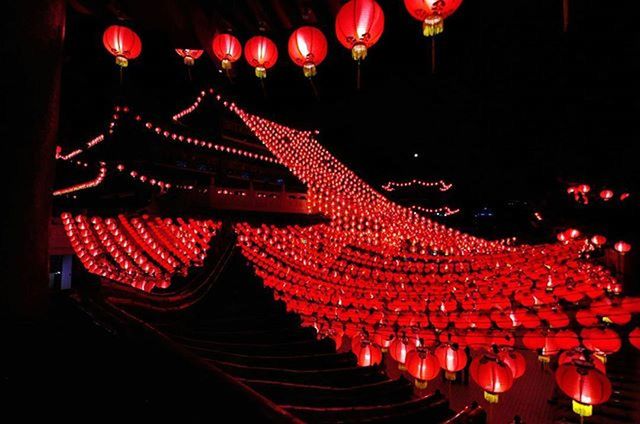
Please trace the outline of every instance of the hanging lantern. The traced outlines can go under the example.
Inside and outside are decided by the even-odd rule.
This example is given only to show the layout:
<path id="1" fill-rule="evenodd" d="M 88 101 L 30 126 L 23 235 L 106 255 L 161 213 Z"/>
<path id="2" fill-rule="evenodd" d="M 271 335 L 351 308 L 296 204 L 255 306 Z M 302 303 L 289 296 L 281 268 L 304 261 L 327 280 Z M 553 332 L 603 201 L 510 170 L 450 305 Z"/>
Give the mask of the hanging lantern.
<path id="1" fill-rule="evenodd" d="M 606 360 L 606 356 L 615 353 L 621 349 L 621 342 L 620 338 L 616 332 L 609 328 L 586 328 L 581 331 L 580 335 L 582 339 L 583 346 L 587 349 L 595 353 L 602 361 Z"/>
<path id="2" fill-rule="evenodd" d="M 142 44 L 138 35 L 132 30 L 126 27 L 118 25 L 112 25 L 106 29 L 103 35 L 103 43 L 108 52 L 116 57 L 116 64 L 122 67 L 127 67 L 129 60 L 137 58 L 140 54 L 142 49 Z"/>
<path id="3" fill-rule="evenodd" d="M 472 378 L 484 391 L 484 398 L 490 403 L 498 403 L 499 399 L 499 394 L 505 392 L 511 388 L 514 379 L 512 371 L 510 367 L 493 354 L 487 353 L 473 360 L 470 366 L 469 371 Z"/>
<path id="4" fill-rule="evenodd" d="M 606 367 L 604 363 L 596 357 L 595 361 L 584 348 L 578 347 L 561 353 L 558 358 L 558 366 L 567 364 L 571 364 L 574 360 L 578 360 L 588 362 L 592 364 L 596 369 L 606 375 Z"/>
<path id="5" fill-rule="evenodd" d="M 526 369 L 526 363 L 525 359 L 523 355 L 511 348 L 502 348 L 498 354 L 498 359 L 502 361 L 511 369 L 512 373 L 514 379 L 521 377 L 524 373 Z"/>
<path id="6" fill-rule="evenodd" d="M 457 377 L 455 373 L 461 370 L 466 366 L 468 359 L 464 350 L 459 348 L 457 344 L 444 343 L 437 347 L 434 354 L 438 360 L 440 366 L 445 372 L 445 379 L 452 381 Z"/>
<path id="7" fill-rule="evenodd" d="M 245 58 L 251 67 L 255 67 L 255 76 L 261 79 L 266 78 L 266 70 L 274 66 L 278 58 L 278 53 L 276 44 L 271 40 L 264 36 L 255 36 L 250 38 L 245 45 Z"/>
<path id="8" fill-rule="evenodd" d="M 415 386 L 419 389 L 424 389 L 427 387 L 428 381 L 436 378 L 440 371 L 440 367 L 437 358 L 425 348 L 420 347 L 407 353 L 406 364 L 407 370 L 415 379 Z"/>
<path id="9" fill-rule="evenodd" d="M 309 78 L 315 76 L 317 71 L 316 66 L 320 64 L 326 57 L 328 48 L 327 44 L 327 40 L 321 30 L 311 26 L 303 26 L 292 33 L 289 39 L 288 46 L 288 51 L 292 60 L 296 65 L 301 66 L 305 77 Z"/>
<path id="10" fill-rule="evenodd" d="M 592 415 L 592 406 L 600 404 L 608 400 L 612 392 L 611 384 L 606 375 L 599 371 L 591 364 L 585 361 L 575 360 L 570 364 L 565 364 L 558 367 L 555 375 L 556 381 L 560 389 L 573 400 L 573 411 L 583 417 Z"/>
<path id="11" fill-rule="evenodd" d="M 631 246 L 630 244 L 623 241 L 619 241 L 614 244 L 614 249 L 622 255 L 626 254 L 627 253 L 631 250 Z"/>
<path id="12" fill-rule="evenodd" d="M 190 66 L 194 66 L 195 60 L 199 58 L 203 54 L 203 50 L 199 49 L 175 49 L 176 53 L 183 58 L 185 65 Z"/>
<path id="13" fill-rule="evenodd" d="M 605 189 L 606 190 L 602 190 L 599 194 L 600 198 L 604 201 L 608 201 L 613 198 L 614 194 L 615 193 L 611 190 Z"/>
<path id="14" fill-rule="evenodd" d="M 462 3 L 462 0 L 404 0 L 405 7 L 412 17 L 423 22 L 423 32 L 424 36 L 429 37 L 443 32 L 444 28 L 444 19 L 454 13 Z"/>
<path id="15" fill-rule="evenodd" d="M 383 353 L 387 352 L 389 348 L 395 337 L 394 333 L 391 329 L 387 328 L 380 328 L 375 331 L 373 337 L 373 341 L 376 345 L 380 347 Z"/>
<path id="16" fill-rule="evenodd" d="M 337 15 L 335 27 L 337 38 L 343 46 L 351 50 L 353 59 L 357 61 L 365 59 L 368 49 L 376 43 L 381 36 L 384 29 L 384 14 L 381 7 L 373 0 L 350 0 L 342 6 Z"/>
<path id="17" fill-rule="evenodd" d="M 624 201 L 630 197 L 630 193 L 626 192 L 625 192 L 621 194 L 619 198 L 620 201 Z"/>
<path id="18" fill-rule="evenodd" d="M 238 39 L 233 35 L 225 33 L 215 35 L 212 42 L 212 49 L 215 55 L 221 62 L 222 69 L 227 70 L 231 69 L 233 63 L 237 61 L 241 57 L 242 51 L 242 47 Z"/>
<path id="19" fill-rule="evenodd" d="M 405 362 L 406 363 L 407 354 L 415 348 L 415 342 L 410 339 L 403 334 L 403 335 L 395 338 L 391 343 L 389 347 L 389 353 L 392 358 L 398 363 L 398 368 L 401 370 L 406 370 Z"/>
<path id="20" fill-rule="evenodd" d="M 363 341 L 360 348 L 359 352 L 357 354 L 357 365 L 363 367 L 376 365 L 381 363 L 382 357 L 382 353 L 380 349 L 374 345 L 367 341 Z"/>
<path id="21" fill-rule="evenodd" d="M 629 333 L 629 341 L 635 348 L 640 350 L 640 327 L 637 327 Z"/>
<path id="22" fill-rule="evenodd" d="M 607 240 L 606 237 L 605 237 L 601 235 L 594 235 L 590 240 L 592 244 L 599 247 L 605 244 Z"/>

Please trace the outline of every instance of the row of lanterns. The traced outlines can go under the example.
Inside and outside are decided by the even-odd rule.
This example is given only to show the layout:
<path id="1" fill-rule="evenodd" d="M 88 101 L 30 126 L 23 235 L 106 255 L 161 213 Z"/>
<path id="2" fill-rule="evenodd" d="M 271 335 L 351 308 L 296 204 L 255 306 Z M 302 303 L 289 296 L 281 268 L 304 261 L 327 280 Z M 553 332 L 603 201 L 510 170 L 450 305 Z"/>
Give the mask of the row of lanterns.
<path id="1" fill-rule="evenodd" d="M 353 59 L 359 62 L 366 58 L 368 49 L 378 42 L 384 30 L 384 12 L 375 0 L 350 0 L 342 6 L 336 17 L 335 28 L 337 39 L 343 46 L 351 51 Z M 328 48 L 326 36 L 318 29 L 311 26 L 303 26 L 294 31 L 289 38 L 288 51 L 291 60 L 303 69 L 304 75 L 309 78 L 317 74 L 316 68 L 326 57 Z M 451 15 L 461 4 L 463 0 L 404 0 L 405 7 L 413 18 L 423 22 L 423 35 L 430 37 L 442 32 L 445 18 Z M 142 45 L 139 36 L 129 28 L 117 24 L 107 28 L 103 36 L 103 44 L 108 51 L 116 57 L 116 63 L 122 67 L 128 66 L 128 61 L 141 55 Z M 249 38 L 244 47 L 245 60 L 255 69 L 255 75 L 261 79 L 266 77 L 267 70 L 275 65 L 278 59 L 278 50 L 276 44 L 270 39 L 261 35 Z M 223 69 L 227 70 L 242 56 L 242 47 L 239 40 L 231 34 L 223 33 L 215 36 L 212 42 L 212 49 Z M 191 66 L 203 53 L 202 49 L 176 49 L 177 54 L 184 58 L 184 64 Z"/>

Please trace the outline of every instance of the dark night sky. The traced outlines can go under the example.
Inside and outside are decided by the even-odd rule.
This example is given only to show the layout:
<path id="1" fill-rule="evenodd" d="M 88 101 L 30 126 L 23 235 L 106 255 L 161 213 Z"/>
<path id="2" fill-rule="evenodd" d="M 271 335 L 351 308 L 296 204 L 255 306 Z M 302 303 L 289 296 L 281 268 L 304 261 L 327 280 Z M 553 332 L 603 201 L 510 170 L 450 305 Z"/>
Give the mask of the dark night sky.
<path id="1" fill-rule="evenodd" d="M 411 18 L 400 1 L 381 1 L 387 24 L 380 42 L 372 48 L 362 67 L 363 90 L 355 91 L 355 64 L 346 50 L 335 39 L 332 21 L 324 20 L 318 25 L 329 38 L 329 58 L 320 66 L 316 82 L 321 99 L 314 99 L 300 69 L 292 64 L 285 50 L 289 31 L 267 32 L 278 43 L 280 59 L 267 78 L 268 98 L 265 102 L 252 70 L 241 60 L 234 85 L 230 85 L 207 56 L 196 64 L 193 84 L 186 82 L 183 64 L 171 49 L 176 46 L 160 25 L 143 25 L 138 19 L 128 23 L 142 36 L 143 55 L 126 70 L 126 94 L 142 107 L 170 112 L 186 102 L 200 86 L 211 85 L 236 98 L 239 103 L 279 121 L 304 128 L 320 128 L 323 145 L 368 180 L 377 184 L 389 178 L 446 178 L 455 182 L 467 201 L 476 204 L 496 200 L 543 197 L 547 192 L 560 190 L 559 178 L 630 187 L 635 172 L 638 104 L 639 35 L 624 1 L 604 9 L 601 2 L 572 1 L 570 33 L 562 33 L 561 0 L 492 2 L 467 0 L 445 24 L 445 33 L 437 38 L 438 68 L 436 76 L 429 72 L 429 42 L 421 35 L 420 23 Z M 63 140 L 84 139 L 102 121 L 117 89 L 117 69 L 101 44 L 102 30 L 114 20 L 70 12 L 67 30 L 67 60 L 64 72 Z M 253 34 L 239 28 L 236 33 L 243 43 Z M 147 14 L 171 15 L 160 7 Z M 187 24 L 185 32 L 198 32 Z"/>

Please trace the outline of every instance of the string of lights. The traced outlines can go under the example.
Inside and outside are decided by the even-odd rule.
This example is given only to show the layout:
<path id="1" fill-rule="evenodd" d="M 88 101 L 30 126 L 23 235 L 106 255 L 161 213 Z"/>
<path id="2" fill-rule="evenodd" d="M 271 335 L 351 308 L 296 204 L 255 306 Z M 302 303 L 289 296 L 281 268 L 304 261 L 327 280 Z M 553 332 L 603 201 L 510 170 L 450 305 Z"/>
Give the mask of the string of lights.
<path id="1" fill-rule="evenodd" d="M 411 187 L 415 185 L 428 188 L 436 187 L 442 192 L 450 190 L 453 186 L 453 184 L 445 182 L 444 180 L 432 181 L 427 181 L 416 179 L 414 179 L 409 181 L 403 182 L 390 181 L 381 186 L 382 189 L 389 192 L 392 192 L 398 189 Z"/>
<path id="2" fill-rule="evenodd" d="M 100 162 L 97 176 L 93 179 L 61 189 L 57 190 L 53 192 L 53 196 L 60 196 L 95 187 L 100 185 L 104 180 L 107 174 L 107 167 L 104 162 Z"/>
<path id="3" fill-rule="evenodd" d="M 418 205 L 411 205 L 410 209 L 429 214 L 433 214 L 445 217 L 450 216 L 456 214 L 460 212 L 460 208 L 452 209 L 447 206 L 436 208 L 428 208 Z"/>

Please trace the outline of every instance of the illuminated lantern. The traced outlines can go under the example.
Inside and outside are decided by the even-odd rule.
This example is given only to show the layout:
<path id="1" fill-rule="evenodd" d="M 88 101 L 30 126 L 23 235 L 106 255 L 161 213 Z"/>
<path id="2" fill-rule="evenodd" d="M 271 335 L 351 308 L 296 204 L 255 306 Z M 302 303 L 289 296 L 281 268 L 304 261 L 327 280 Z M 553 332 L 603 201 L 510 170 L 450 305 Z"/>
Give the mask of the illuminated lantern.
<path id="1" fill-rule="evenodd" d="M 357 365 L 363 367 L 376 365 L 380 363 L 382 359 L 382 353 L 380 349 L 374 345 L 367 341 L 363 341 L 359 351 L 356 355 L 357 355 Z"/>
<path id="2" fill-rule="evenodd" d="M 440 366 L 445 372 L 445 378 L 451 381 L 455 380 L 456 376 L 455 373 L 463 369 L 466 365 L 468 359 L 464 350 L 459 348 L 460 347 L 456 344 L 443 343 L 435 349 L 435 355 L 438 360 Z"/>
<path id="3" fill-rule="evenodd" d="M 423 34 L 428 37 L 441 33 L 444 29 L 444 19 L 454 13 L 462 3 L 462 0 L 404 0 L 405 7 L 412 17 L 423 22 Z"/>
<path id="4" fill-rule="evenodd" d="M 394 333 L 391 329 L 387 328 L 380 328 L 374 333 L 373 338 L 373 342 L 381 348 L 383 352 L 387 352 L 391 344 L 395 337 Z"/>
<path id="5" fill-rule="evenodd" d="M 609 201 L 614 195 L 613 191 L 606 189 L 607 190 L 602 190 L 599 194 L 601 199 L 604 201 Z"/>
<path id="6" fill-rule="evenodd" d="M 499 351 L 498 355 L 498 359 L 505 363 L 511 370 L 514 379 L 521 377 L 524 373 L 526 369 L 526 363 L 525 359 L 522 354 L 510 348 L 504 348 Z"/>
<path id="7" fill-rule="evenodd" d="M 234 36 L 227 33 L 219 34 L 213 37 L 212 45 L 212 49 L 215 55 L 221 62 L 222 69 L 228 70 L 232 68 L 232 63 L 236 62 L 241 57 L 242 51 L 242 47 L 238 39 Z"/>
<path id="8" fill-rule="evenodd" d="M 289 39 L 288 46 L 288 51 L 292 60 L 296 65 L 301 66 L 305 77 L 309 78 L 315 76 L 317 71 L 316 66 L 320 64 L 326 57 L 328 48 L 326 38 L 320 30 L 311 26 L 303 26 L 292 33 Z"/>
<path id="9" fill-rule="evenodd" d="M 140 54 L 142 49 L 142 44 L 140 39 L 134 31 L 126 27 L 118 25 L 112 25 L 107 28 L 103 35 L 103 43 L 108 52 L 116 57 L 116 64 L 122 67 L 127 67 L 129 60 L 137 58 Z"/>
<path id="10" fill-rule="evenodd" d="M 415 348 L 415 342 L 409 339 L 406 335 L 401 335 L 403 336 L 396 337 L 391 343 L 389 347 L 389 354 L 394 360 L 398 362 L 398 368 L 401 370 L 406 370 L 405 362 L 406 363 L 407 354 Z"/>
<path id="11" fill-rule="evenodd" d="M 625 201 L 628 197 L 629 199 L 630 193 L 626 192 L 625 192 L 621 194 L 619 198 L 620 200 L 621 201 Z"/>
<path id="12" fill-rule="evenodd" d="M 195 60 L 199 58 L 203 54 L 203 50 L 199 49 L 175 49 L 177 54 L 183 58 L 185 65 L 190 66 L 194 66 Z"/>
<path id="13" fill-rule="evenodd" d="M 614 244 L 614 249 L 618 252 L 623 255 L 625 254 L 631 250 L 631 246 L 630 244 L 623 241 L 619 241 Z"/>
<path id="14" fill-rule="evenodd" d="M 620 338 L 616 332 L 609 328 L 599 329 L 601 328 L 586 328 L 581 331 L 580 335 L 582 339 L 584 347 L 589 350 L 596 353 L 604 359 L 609 355 L 617 352 L 621 347 L 621 342 Z"/>
<path id="15" fill-rule="evenodd" d="M 586 194 L 590 192 L 591 188 L 589 185 L 585 184 L 582 184 L 578 186 L 579 193 L 580 192 Z"/>
<path id="16" fill-rule="evenodd" d="M 470 366 L 469 371 L 472 378 L 484 391 L 484 397 L 490 403 L 497 403 L 499 399 L 499 394 L 505 392 L 511 388 L 514 379 L 512 371 L 510 367 L 502 361 L 495 355 L 491 354 L 485 354 L 474 359 Z"/>
<path id="17" fill-rule="evenodd" d="M 278 58 L 278 52 L 276 44 L 271 40 L 264 36 L 255 36 L 250 38 L 245 45 L 245 58 L 249 64 L 251 66 L 255 68 L 255 74 L 258 78 L 262 79 L 266 78 L 266 70 L 274 66 Z"/>
<path id="18" fill-rule="evenodd" d="M 601 235 L 595 235 L 590 239 L 592 244 L 599 247 L 605 244 L 607 240 L 606 237 L 605 237 Z"/>
<path id="19" fill-rule="evenodd" d="M 593 364 L 583 361 L 575 360 L 570 364 L 565 364 L 558 367 L 555 376 L 558 387 L 573 400 L 573 411 L 583 417 L 592 415 L 592 406 L 600 404 L 608 400 L 612 392 L 611 384 L 606 375 L 596 369 Z"/>
<path id="20" fill-rule="evenodd" d="M 629 341 L 635 348 L 640 350 L 640 327 L 637 327 L 629 333 Z"/>
<path id="21" fill-rule="evenodd" d="M 575 360 L 585 361 L 591 363 L 596 369 L 606 375 L 606 367 L 604 363 L 600 360 L 596 359 L 594 360 L 585 352 L 583 348 L 575 348 L 561 353 L 558 358 L 558 366 L 567 364 L 571 364 Z"/>
<path id="22" fill-rule="evenodd" d="M 576 229 L 567 229 L 565 232 L 567 237 L 570 239 L 575 239 L 581 235 L 580 231 Z"/>
<path id="23" fill-rule="evenodd" d="M 567 233 L 564 231 L 557 233 L 556 237 L 558 241 L 564 243 L 568 241 Z"/>
<path id="24" fill-rule="evenodd" d="M 425 348 L 418 348 L 407 353 L 406 364 L 407 371 L 415 378 L 415 386 L 419 389 L 424 389 L 427 387 L 428 381 L 436 378 L 440 371 L 440 367 L 437 358 Z"/>
<path id="25" fill-rule="evenodd" d="M 350 0 L 342 6 L 336 17 L 335 29 L 338 40 L 345 47 L 351 50 L 353 59 L 357 61 L 365 59 L 368 49 L 376 43 L 380 38 L 384 29 L 384 14 L 381 7 L 373 0 Z"/>

